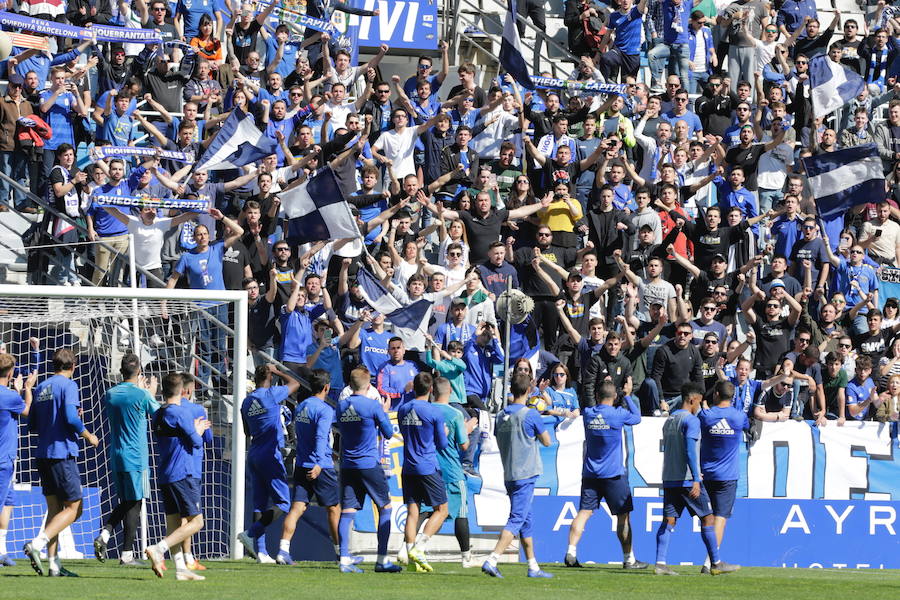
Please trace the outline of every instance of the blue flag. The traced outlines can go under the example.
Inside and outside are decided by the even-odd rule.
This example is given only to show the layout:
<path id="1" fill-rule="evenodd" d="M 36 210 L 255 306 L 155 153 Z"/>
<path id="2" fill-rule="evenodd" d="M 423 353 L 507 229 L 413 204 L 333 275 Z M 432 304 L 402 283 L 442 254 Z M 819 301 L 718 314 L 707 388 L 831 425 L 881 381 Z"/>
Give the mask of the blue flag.
<path id="1" fill-rule="evenodd" d="M 334 174 L 330 167 L 326 167 L 300 185 L 279 194 L 285 214 L 288 219 L 287 240 L 293 244 L 301 244 L 314 241 L 331 240 L 360 237 L 359 228 Z"/>
<path id="2" fill-rule="evenodd" d="M 392 324 L 394 334 L 402 339 L 406 347 L 411 350 L 425 350 L 425 336 L 432 311 L 433 302 L 423 298 L 386 315 L 386 320 Z"/>
<path id="3" fill-rule="evenodd" d="M 195 165 L 194 170 L 207 171 L 233 169 L 256 162 L 276 152 L 276 142 L 267 136 L 257 128 L 253 117 L 245 113 L 238 108 L 234 108 L 230 115 L 225 120 L 221 128 L 210 143 L 206 151 L 201 158 Z"/>
<path id="4" fill-rule="evenodd" d="M 839 63 L 834 62 L 826 56 L 818 56 L 811 59 L 809 63 L 809 81 L 811 92 L 811 100 L 814 117 L 823 117 L 847 104 L 863 91 L 865 87 L 865 82 L 859 74 Z"/>
<path id="5" fill-rule="evenodd" d="M 528 90 L 532 90 L 536 87 L 531 78 L 530 71 L 522 53 L 520 36 L 516 24 L 516 0 L 509 0 L 507 14 L 502 35 L 502 40 L 499 58 L 504 70 L 511 75 L 515 81 Z"/>
<path id="6" fill-rule="evenodd" d="M 401 308 L 401 304 L 387 291 L 378 279 L 365 268 L 361 267 L 357 273 L 357 282 L 364 300 L 375 310 L 385 315 Z"/>

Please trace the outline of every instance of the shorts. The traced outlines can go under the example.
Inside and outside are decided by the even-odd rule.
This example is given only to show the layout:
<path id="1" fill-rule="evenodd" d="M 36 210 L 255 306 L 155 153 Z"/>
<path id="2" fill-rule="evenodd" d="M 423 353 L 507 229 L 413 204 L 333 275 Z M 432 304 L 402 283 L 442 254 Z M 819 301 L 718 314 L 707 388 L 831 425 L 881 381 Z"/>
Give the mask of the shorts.
<path id="1" fill-rule="evenodd" d="M 161 488 L 165 513 L 167 515 L 178 514 L 182 517 L 192 517 L 201 514 L 200 503 L 200 482 L 197 478 L 191 477 L 185 477 L 187 478 L 167 484 L 163 484 Z"/>
<path id="2" fill-rule="evenodd" d="M 436 471 L 426 475 L 421 474 L 403 473 L 401 477 L 404 504 L 424 504 L 434 507 L 447 503 L 447 495 L 441 472 Z"/>
<path id="3" fill-rule="evenodd" d="M 255 512 L 264 512 L 269 506 L 269 502 L 271 498 L 272 505 L 286 513 L 289 509 L 291 495 L 287 480 L 286 471 L 282 460 L 272 455 L 263 459 L 249 457 L 248 464 L 252 479 L 253 491 L 253 508 Z"/>
<path id="4" fill-rule="evenodd" d="M 504 529 L 521 538 L 531 537 L 533 529 L 532 503 L 537 476 L 522 480 L 505 481 L 505 485 L 510 501 L 510 514 Z"/>
<path id="5" fill-rule="evenodd" d="M 633 512 L 633 503 L 629 483 L 625 474 L 611 478 L 603 478 L 583 477 L 579 506 L 579 510 L 598 510 L 601 498 L 605 500 L 612 515 L 617 515 Z"/>
<path id="6" fill-rule="evenodd" d="M 14 506 L 13 488 L 15 473 L 14 461 L 3 464 L 0 464 L 0 506 Z"/>
<path id="7" fill-rule="evenodd" d="M 334 468 L 322 469 L 317 478 L 308 480 L 307 475 L 310 469 L 298 466 L 294 469 L 294 486 L 292 500 L 294 502 L 311 503 L 314 497 L 319 506 L 334 506 L 340 504 L 340 485 Z"/>
<path id="8" fill-rule="evenodd" d="M 79 470 L 75 458 L 55 459 L 42 458 L 36 459 L 41 482 L 43 496 L 54 496 L 59 500 L 65 502 L 71 502 L 79 500 L 83 497 Z"/>
<path id="9" fill-rule="evenodd" d="M 686 507 L 692 516 L 703 517 L 713 513 L 708 494 L 702 483 L 700 484 L 700 495 L 696 498 L 691 498 L 689 494 L 691 487 L 680 487 L 664 488 L 664 504 L 663 515 L 667 517 L 679 518 Z"/>
<path id="10" fill-rule="evenodd" d="M 149 498 L 149 471 L 145 470 L 136 471 L 114 472 L 113 477 L 119 499 L 123 501 L 135 501 Z"/>
<path id="11" fill-rule="evenodd" d="M 452 519 L 468 517 L 468 488 L 465 480 L 458 480 L 460 481 L 446 482 L 444 483 L 447 493 L 448 513 L 448 517 Z"/>
<path id="12" fill-rule="evenodd" d="M 346 468 L 341 469 L 341 508 L 361 510 L 366 494 L 370 497 L 375 505 L 379 508 L 390 505 L 390 498 L 387 480 L 384 470 L 378 466 L 364 469 Z"/>
<path id="13" fill-rule="evenodd" d="M 709 496 L 712 508 L 712 513 L 718 517 L 729 518 L 731 517 L 736 496 L 737 480 L 716 481 L 714 480 L 705 480 L 704 484 Z"/>

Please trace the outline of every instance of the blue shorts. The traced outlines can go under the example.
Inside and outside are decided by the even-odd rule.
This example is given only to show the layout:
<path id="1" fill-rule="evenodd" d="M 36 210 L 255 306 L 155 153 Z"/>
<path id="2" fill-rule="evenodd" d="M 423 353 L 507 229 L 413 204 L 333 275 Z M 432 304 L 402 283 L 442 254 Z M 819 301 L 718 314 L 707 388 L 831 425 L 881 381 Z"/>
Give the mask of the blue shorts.
<path id="1" fill-rule="evenodd" d="M 253 489 L 253 508 L 255 512 L 263 512 L 269 508 L 269 499 L 274 506 L 286 513 L 289 509 L 291 495 L 287 481 L 286 471 L 282 460 L 274 456 L 268 456 L 262 459 L 248 455 L 248 465 L 252 477 Z"/>
<path id="2" fill-rule="evenodd" d="M 59 500 L 65 502 L 72 502 L 83 498 L 80 476 L 77 464 L 74 458 L 57 459 L 39 458 L 37 464 L 41 482 L 43 496 L 54 496 Z"/>
<path id="3" fill-rule="evenodd" d="M 448 513 L 448 517 L 452 519 L 468 517 L 468 488 L 465 480 L 458 480 L 460 481 L 446 482 L 444 483 L 447 493 Z"/>
<path id="4" fill-rule="evenodd" d="M 161 486 L 165 514 L 168 515 L 178 514 L 183 517 L 191 517 L 201 514 L 200 503 L 200 482 L 197 478 L 191 477 L 187 478 Z"/>
<path id="5" fill-rule="evenodd" d="M 689 494 L 691 487 L 668 487 L 664 488 L 664 504 L 663 515 L 667 517 L 679 518 L 686 507 L 692 516 L 703 517 L 712 514 L 712 509 L 708 494 L 702 483 L 700 484 L 700 495 L 696 498 L 691 498 Z"/>
<path id="6" fill-rule="evenodd" d="M 0 506 L 14 506 L 13 492 L 14 474 L 15 476 L 14 462 L 11 461 L 5 464 L 0 464 Z"/>
<path id="7" fill-rule="evenodd" d="M 531 537 L 533 529 L 532 508 L 532 503 L 537 476 L 522 480 L 505 481 L 505 485 L 510 501 L 510 514 L 504 529 L 517 536 L 524 538 Z"/>
<path id="8" fill-rule="evenodd" d="M 340 487 L 336 473 L 333 468 L 323 469 L 315 479 L 308 479 L 307 474 L 310 469 L 298 466 L 294 469 L 294 477 L 293 502 L 311 503 L 314 497 L 319 506 L 334 506 L 340 504 Z"/>
<path id="9" fill-rule="evenodd" d="M 139 471 L 115 472 L 113 474 L 115 485 L 119 499 L 125 501 L 134 501 L 149 498 L 149 471 L 145 470 Z"/>
<path id="10" fill-rule="evenodd" d="M 390 499 L 387 478 L 384 471 L 381 467 L 374 467 L 365 469 L 347 468 L 341 469 L 341 508 L 361 510 L 366 494 L 370 497 L 375 505 L 379 508 L 390 505 Z"/>
<path id="11" fill-rule="evenodd" d="M 717 517 L 729 518 L 731 517 L 736 496 L 737 480 L 718 481 L 710 480 L 705 480 L 703 484 L 707 491 L 711 502 L 712 512 Z"/>
<path id="12" fill-rule="evenodd" d="M 402 473 L 401 478 L 404 504 L 424 504 L 434 507 L 447 503 L 447 495 L 441 471 L 436 471 L 427 475 L 407 473 Z"/>
<path id="13" fill-rule="evenodd" d="M 616 477 L 608 478 L 583 477 L 579 506 L 579 510 L 588 510 L 593 511 L 599 509 L 600 499 L 605 499 L 611 514 L 615 515 L 630 513 L 633 509 L 632 495 L 626 475 L 621 475 Z"/>

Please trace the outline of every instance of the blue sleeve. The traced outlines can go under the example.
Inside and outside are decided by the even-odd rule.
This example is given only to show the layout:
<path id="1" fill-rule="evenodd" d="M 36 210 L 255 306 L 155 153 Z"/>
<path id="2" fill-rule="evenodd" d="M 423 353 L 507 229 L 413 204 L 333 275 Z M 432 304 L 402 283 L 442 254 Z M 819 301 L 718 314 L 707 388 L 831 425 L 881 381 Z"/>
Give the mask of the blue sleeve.
<path id="1" fill-rule="evenodd" d="M 493 352 L 492 361 L 496 364 L 502 364 L 504 356 L 503 354 L 503 350 L 497 338 L 492 338 L 492 346 Z"/>
<path id="2" fill-rule="evenodd" d="M 320 316 L 325 313 L 327 309 L 322 304 L 318 304 L 308 311 L 310 322 L 314 321 Z"/>
<path id="3" fill-rule="evenodd" d="M 66 53 L 56 55 L 51 59 L 50 66 L 54 66 L 62 64 L 77 59 L 81 55 L 81 51 L 76 48 L 71 51 Z"/>
<path id="4" fill-rule="evenodd" d="M 629 395 L 624 398 L 628 409 L 628 413 L 623 422 L 626 425 L 634 425 L 641 422 L 641 416 L 640 409 L 635 401 L 634 397 Z"/>
<path id="5" fill-rule="evenodd" d="M 529 408 L 524 409 L 529 411 L 524 422 L 525 432 L 526 436 L 536 438 L 546 430 L 540 414 L 537 410 Z"/>
<path id="6" fill-rule="evenodd" d="M 201 438 L 203 445 L 211 446 L 213 442 L 213 433 L 211 427 L 205 430 Z M 198 408 L 197 415 L 205 419 L 208 419 L 208 413 L 202 405 L 196 405 Z"/>
<path id="7" fill-rule="evenodd" d="M 394 435 L 393 426 L 388 416 L 380 405 L 376 405 L 376 411 L 375 415 L 379 429 L 385 438 L 390 438 Z"/>
<path id="8" fill-rule="evenodd" d="M 433 410 L 434 440 L 436 449 L 439 451 L 445 449 L 449 444 L 446 432 L 444 420 L 437 410 Z"/>
<path id="9" fill-rule="evenodd" d="M 77 405 L 66 402 L 65 405 L 65 415 L 67 423 L 72 429 L 74 431 L 79 434 L 86 430 L 82 421 L 78 415 L 78 409 Z"/>
<path id="10" fill-rule="evenodd" d="M 186 410 L 178 410 L 178 421 L 175 425 L 180 430 L 183 435 L 189 439 L 194 448 L 202 448 L 203 444 L 203 438 L 196 433 L 196 429 L 194 427 L 192 415 Z"/>
<path id="11" fill-rule="evenodd" d="M 747 413 L 746 413 L 742 411 L 743 422 L 741 427 L 743 431 L 749 431 L 750 429 L 750 421 L 748 416 Z"/>
<path id="12" fill-rule="evenodd" d="M 128 179 L 128 185 L 132 193 L 139 185 L 140 180 L 142 176 L 146 171 L 146 168 L 140 165 L 134 169 L 133 169 Z"/>
<path id="13" fill-rule="evenodd" d="M 316 439 L 314 460 L 316 464 L 321 465 L 325 460 L 329 452 L 328 441 L 330 428 L 334 420 L 334 412 L 329 406 L 320 414 L 316 424 Z"/>
<path id="14" fill-rule="evenodd" d="M 446 336 L 446 332 L 447 328 L 443 325 L 437 328 L 437 330 L 435 334 L 434 339 L 437 345 L 443 348 Z"/>
<path id="15" fill-rule="evenodd" d="M 684 431 L 687 460 L 689 468 L 693 477 L 693 481 L 699 482 L 701 473 L 699 465 L 696 441 L 700 438 L 700 433 L 699 420 L 695 419 L 690 419 L 685 422 L 684 427 Z"/>

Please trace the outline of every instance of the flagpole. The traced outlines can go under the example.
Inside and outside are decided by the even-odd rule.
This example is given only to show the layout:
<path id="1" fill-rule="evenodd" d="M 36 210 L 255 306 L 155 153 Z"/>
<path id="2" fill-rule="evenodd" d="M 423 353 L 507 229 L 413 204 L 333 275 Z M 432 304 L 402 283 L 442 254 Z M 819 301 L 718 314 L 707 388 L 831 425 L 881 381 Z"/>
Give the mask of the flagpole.
<path id="1" fill-rule="evenodd" d="M 509 370 L 510 334 L 511 333 L 510 316 L 511 305 L 510 296 L 513 286 L 511 277 L 507 277 L 507 283 L 504 322 L 504 340 L 503 373 L 503 389 L 501 401 L 502 408 L 506 408 L 510 385 Z"/>

